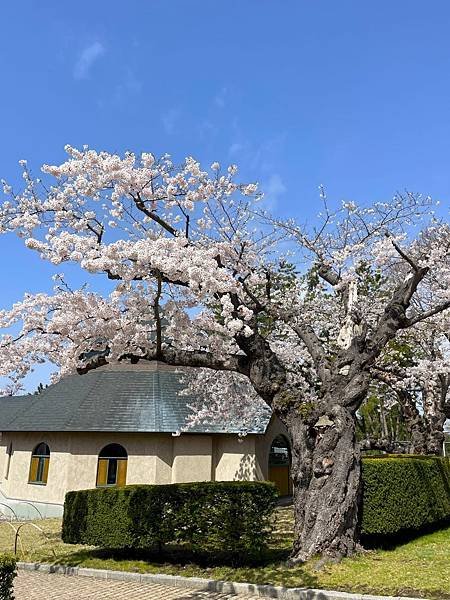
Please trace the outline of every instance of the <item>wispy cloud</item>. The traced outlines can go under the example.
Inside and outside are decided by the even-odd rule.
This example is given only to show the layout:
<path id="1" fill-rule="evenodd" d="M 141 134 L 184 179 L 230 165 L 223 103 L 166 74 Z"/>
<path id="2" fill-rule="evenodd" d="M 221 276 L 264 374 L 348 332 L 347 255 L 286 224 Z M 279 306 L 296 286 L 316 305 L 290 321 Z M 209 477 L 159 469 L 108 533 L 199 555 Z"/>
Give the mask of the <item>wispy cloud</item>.
<path id="1" fill-rule="evenodd" d="M 79 80 L 87 78 L 93 65 L 105 52 L 105 48 L 101 42 L 97 41 L 85 47 L 81 52 L 75 64 L 73 74 L 75 79 Z"/>
<path id="2" fill-rule="evenodd" d="M 271 174 L 278 171 L 280 162 L 280 158 L 283 154 L 286 136 L 286 134 L 282 133 L 262 140 L 258 143 L 252 141 L 242 134 L 237 125 L 233 124 L 234 133 L 232 142 L 228 148 L 228 154 L 230 158 L 246 164 L 254 171 L 264 174 Z"/>
<path id="3" fill-rule="evenodd" d="M 176 132 L 176 127 L 178 122 L 181 115 L 181 110 L 177 108 L 171 108 L 166 112 L 162 115 L 161 119 L 164 129 L 167 134 L 172 135 Z"/>
<path id="4" fill-rule="evenodd" d="M 225 108 L 228 92 L 228 91 L 227 87 L 222 87 L 221 89 L 216 95 L 214 99 L 214 103 L 217 107 L 221 108 Z"/>
<path id="5" fill-rule="evenodd" d="M 240 153 L 245 149 L 245 144 L 240 142 L 235 142 L 230 145 L 228 152 L 230 157 L 235 156 Z"/>
<path id="6" fill-rule="evenodd" d="M 283 162 L 286 135 L 283 131 L 271 137 L 265 138 L 256 143 L 244 135 L 236 119 L 232 124 L 231 128 L 234 138 L 228 148 L 228 155 L 230 159 L 237 162 L 239 166 L 248 172 L 250 177 L 254 175 L 260 183 L 259 188 L 264 195 L 263 201 L 265 209 L 275 210 L 283 196 L 287 193 L 287 188 L 279 171 Z"/>
<path id="7" fill-rule="evenodd" d="M 113 99 L 117 104 L 121 104 L 128 101 L 130 97 L 138 95 L 142 90 L 143 82 L 135 76 L 134 72 L 128 67 L 122 80 L 116 85 L 115 90 L 113 95 Z"/>
<path id="8" fill-rule="evenodd" d="M 271 210 L 275 209 L 281 196 L 287 191 L 287 189 L 281 177 L 278 173 L 273 173 L 267 180 L 262 182 L 261 188 L 264 193 L 264 198 L 265 208 Z"/>

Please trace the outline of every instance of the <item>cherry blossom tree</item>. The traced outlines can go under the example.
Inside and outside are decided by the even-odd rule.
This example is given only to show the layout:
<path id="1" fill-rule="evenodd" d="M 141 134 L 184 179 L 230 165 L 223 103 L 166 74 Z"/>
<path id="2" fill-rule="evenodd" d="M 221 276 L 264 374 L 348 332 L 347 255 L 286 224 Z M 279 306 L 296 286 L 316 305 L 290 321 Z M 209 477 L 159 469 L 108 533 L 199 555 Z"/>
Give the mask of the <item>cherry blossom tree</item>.
<path id="1" fill-rule="evenodd" d="M 415 453 L 442 454 L 444 438 L 444 423 L 450 415 L 450 321 L 448 312 L 437 315 L 432 315 L 413 328 L 405 329 L 391 342 L 386 346 L 382 356 L 373 370 L 374 378 L 390 389 L 397 397 L 398 405 L 411 436 L 411 451 Z M 431 273 L 417 291 L 412 300 L 413 309 L 418 313 L 428 309 L 435 304 L 434 292 L 447 284 L 438 284 Z M 441 244 L 444 250 L 448 252 L 450 245 L 450 229 L 447 225 L 438 229 L 431 228 L 425 232 L 417 243 L 421 245 L 421 252 L 432 253 L 434 245 Z M 396 266 L 391 275 L 397 276 Z"/>
<path id="2" fill-rule="evenodd" d="M 447 320 L 431 318 L 421 323 L 420 327 L 405 330 L 387 345 L 382 355 L 372 369 L 372 381 L 369 393 L 358 412 L 361 441 L 361 447 L 366 450 L 382 450 L 392 453 L 443 454 L 444 428 L 446 419 L 450 418 L 450 345 L 447 331 L 449 324 Z"/>
<path id="3" fill-rule="evenodd" d="M 28 247 L 53 264 L 76 263 L 91 277 L 103 276 L 112 284 L 108 294 L 95 293 L 86 288 L 71 290 L 63 276 L 57 277 L 54 293 L 29 295 L 0 315 L 0 326 L 6 329 L 0 343 L 1 373 L 16 384 L 39 362 L 51 360 L 57 367 L 58 375 L 91 369 L 109 360 L 161 361 L 180 366 L 219 372 L 223 381 L 221 402 L 210 403 L 211 414 L 237 414 L 229 388 L 251 386 L 256 404 L 263 400 L 285 424 L 291 436 L 296 533 L 292 561 L 303 561 L 318 553 L 335 558 L 353 553 L 357 547 L 357 524 L 360 493 L 360 456 L 355 434 L 356 413 L 373 379 L 373 371 L 389 342 L 406 329 L 417 328 L 428 319 L 442 319 L 450 305 L 448 227 L 430 214 L 431 201 L 409 194 L 364 208 L 348 202 L 333 212 L 326 207 L 312 226 L 276 220 L 260 211 L 256 184 L 238 184 L 234 164 L 224 169 L 215 162 L 207 172 L 191 157 L 177 168 L 167 154 L 158 160 L 150 153 L 118 155 L 68 147 L 68 160 L 59 166 L 43 166 L 43 180 L 34 178 L 23 161 L 24 189 L 17 193 L 5 182 L 6 199 L 0 210 L 0 231 L 17 233 Z M 363 271 L 367 263 L 383 274 L 380 293 L 369 295 Z M 413 303 L 419 288 L 432 285 L 432 299 L 423 305 Z M 433 242 L 422 244 L 425 235 Z"/>
<path id="4" fill-rule="evenodd" d="M 432 454 L 441 455 L 443 451 L 445 420 L 450 417 L 450 345 L 447 332 L 441 330 L 442 325 L 448 330 L 449 322 L 443 319 L 436 321 L 432 319 L 413 330 L 399 336 L 397 341 L 373 369 L 374 379 L 379 381 L 395 394 L 398 405 L 411 438 L 410 452 L 420 454 Z"/>
<path id="5" fill-rule="evenodd" d="M 366 398 L 358 411 L 358 423 L 357 432 L 361 450 L 374 450 L 392 453 L 414 453 L 411 431 L 409 427 L 409 423 L 404 417 L 402 407 L 397 396 L 397 391 L 385 384 L 372 385 Z"/>

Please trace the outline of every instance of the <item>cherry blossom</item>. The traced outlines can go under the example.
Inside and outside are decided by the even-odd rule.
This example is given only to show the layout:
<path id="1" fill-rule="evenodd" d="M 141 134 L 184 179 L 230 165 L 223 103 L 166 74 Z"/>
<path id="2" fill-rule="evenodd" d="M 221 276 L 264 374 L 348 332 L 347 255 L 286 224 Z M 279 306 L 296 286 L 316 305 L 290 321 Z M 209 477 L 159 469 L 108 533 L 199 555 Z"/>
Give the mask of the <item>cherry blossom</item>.
<path id="1" fill-rule="evenodd" d="M 408 193 L 367 207 L 348 200 L 333 210 L 321 189 L 322 210 L 316 221 L 306 226 L 276 218 L 262 211 L 257 185 L 238 183 L 236 165 L 225 167 L 215 161 L 207 171 L 191 156 L 177 167 L 168 154 L 158 158 L 150 153 L 119 155 L 67 146 L 68 159 L 60 165 L 44 165 L 41 178 L 34 178 L 26 162 L 22 162 L 24 189 L 18 192 L 4 181 L 5 200 L 0 208 L 0 232 L 17 234 L 28 248 L 53 265 L 76 264 L 86 273 L 86 283 L 101 275 L 112 285 L 107 293 L 95 293 L 86 286 L 73 291 L 63 277 L 56 277 L 54 293 L 29 295 L 1 314 L 0 373 L 17 386 L 37 362 L 50 361 L 55 365 L 55 377 L 88 370 L 109 361 L 160 361 L 190 369 L 189 386 L 199 392 L 192 422 L 225 417 L 246 423 L 267 406 L 287 426 L 292 442 L 292 474 L 295 493 L 296 538 L 292 561 L 302 561 L 317 553 L 338 557 L 353 553 L 357 547 L 357 517 L 360 480 L 360 456 L 355 433 L 357 412 L 375 379 L 375 370 L 384 367 L 392 342 L 411 331 L 419 337 L 447 328 L 450 303 L 449 225 L 435 217 L 432 200 Z M 407 377 L 419 379 L 427 368 L 436 373 L 449 362 L 447 353 L 440 362 L 424 357 L 409 369 Z"/>

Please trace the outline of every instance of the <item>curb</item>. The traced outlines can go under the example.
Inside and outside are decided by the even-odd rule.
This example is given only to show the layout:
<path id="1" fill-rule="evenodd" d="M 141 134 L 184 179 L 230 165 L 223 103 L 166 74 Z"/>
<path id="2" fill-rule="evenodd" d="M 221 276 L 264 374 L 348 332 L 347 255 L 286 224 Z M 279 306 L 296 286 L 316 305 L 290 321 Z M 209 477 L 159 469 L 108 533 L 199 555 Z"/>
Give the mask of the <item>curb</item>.
<path id="1" fill-rule="evenodd" d="M 425 600 L 423 599 L 400 596 L 379 596 L 306 588 L 286 588 L 278 586 L 211 580 L 202 578 L 177 576 L 164 574 L 144 574 L 119 571 L 97 569 L 40 563 L 17 562 L 17 566 L 19 570 L 46 573 L 51 573 L 67 575 L 128 582 L 161 584 L 204 591 L 253 595 L 259 597 L 283 600 Z"/>

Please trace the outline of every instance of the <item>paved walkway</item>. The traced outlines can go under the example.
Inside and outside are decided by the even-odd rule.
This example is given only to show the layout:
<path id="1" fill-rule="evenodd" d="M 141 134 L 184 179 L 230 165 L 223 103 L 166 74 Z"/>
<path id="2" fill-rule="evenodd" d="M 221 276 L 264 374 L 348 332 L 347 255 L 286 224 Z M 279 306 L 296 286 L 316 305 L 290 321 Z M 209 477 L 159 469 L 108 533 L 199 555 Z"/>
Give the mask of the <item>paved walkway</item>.
<path id="1" fill-rule="evenodd" d="M 165 600 L 246 600 L 251 598 L 254 600 L 254 596 L 249 596 L 192 590 L 150 583 L 142 583 L 111 581 L 78 576 L 70 576 L 55 574 L 48 574 L 19 571 L 15 586 L 15 600 Z"/>

